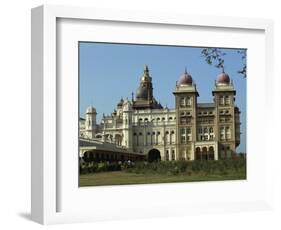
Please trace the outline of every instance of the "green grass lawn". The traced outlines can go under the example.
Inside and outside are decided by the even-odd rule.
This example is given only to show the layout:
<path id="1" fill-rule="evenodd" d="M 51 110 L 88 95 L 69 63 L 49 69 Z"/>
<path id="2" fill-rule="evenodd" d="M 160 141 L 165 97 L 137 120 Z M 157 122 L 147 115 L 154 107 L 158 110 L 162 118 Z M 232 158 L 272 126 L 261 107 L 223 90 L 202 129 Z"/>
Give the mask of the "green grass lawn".
<path id="1" fill-rule="evenodd" d="M 117 171 L 113 172 L 104 172 L 88 174 L 80 175 L 80 186 L 91 186 L 114 185 L 137 184 L 161 183 L 182 182 L 207 181 L 230 180 L 241 180 L 246 179 L 246 172 L 228 172 L 228 174 L 224 175 L 213 174 L 209 175 L 205 175 L 201 173 L 195 174 L 190 175 L 186 174 L 170 175 L 164 174 L 163 175 L 150 173 L 151 174 L 140 174 L 122 171 Z"/>

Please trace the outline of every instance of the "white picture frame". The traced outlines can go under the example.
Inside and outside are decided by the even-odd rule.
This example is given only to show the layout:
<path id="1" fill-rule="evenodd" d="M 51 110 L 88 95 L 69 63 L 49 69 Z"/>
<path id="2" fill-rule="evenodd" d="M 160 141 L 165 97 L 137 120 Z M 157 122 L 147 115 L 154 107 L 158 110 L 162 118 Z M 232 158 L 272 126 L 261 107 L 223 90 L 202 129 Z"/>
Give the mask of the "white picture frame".
<path id="1" fill-rule="evenodd" d="M 252 143 L 261 141 L 253 129 L 262 118 L 266 120 L 266 133 L 271 133 L 273 126 L 268 111 L 274 112 L 273 87 L 274 83 L 273 66 L 273 25 L 272 20 L 239 18 L 165 14 L 144 12 L 132 12 L 73 7 L 45 5 L 32 9 L 32 179 L 32 198 L 31 211 L 33 220 L 42 224 L 49 224 L 135 218 L 160 217 L 199 213 L 230 212 L 271 209 L 273 205 L 272 199 L 273 185 L 272 156 L 270 136 L 266 136 L 266 140 L 263 148 L 257 148 Z M 192 30 L 202 32 L 211 30 L 215 33 L 209 37 L 201 36 L 201 44 L 209 44 L 210 37 L 216 37 L 216 32 L 224 31 L 228 33 L 243 33 L 234 38 L 226 46 L 247 42 L 260 47 L 260 55 L 254 59 L 250 51 L 249 60 L 249 72 L 256 75 L 259 81 L 255 82 L 251 75 L 248 79 L 248 106 L 250 119 L 247 127 L 249 147 L 248 168 L 247 182 L 222 182 L 167 184 L 152 185 L 108 186 L 96 188 L 78 188 L 75 175 L 78 171 L 70 172 L 70 167 L 78 163 L 75 159 L 75 145 L 70 145 L 70 156 L 56 154 L 64 148 L 65 141 L 74 137 L 65 135 L 61 140 L 59 132 L 64 132 L 59 125 L 67 121 L 62 121 L 61 113 L 66 115 L 66 111 L 75 111 L 69 117 L 69 121 L 78 114 L 76 105 L 78 99 L 74 89 L 77 88 L 77 80 L 70 80 L 67 84 L 65 78 L 56 78 L 65 70 L 63 66 L 73 62 L 75 54 L 75 47 L 66 55 L 70 58 L 64 63 L 61 59 L 60 41 L 66 46 L 68 41 L 73 45 L 81 35 L 86 37 L 91 33 L 88 29 L 92 22 L 101 22 L 110 28 L 103 33 L 110 37 L 110 31 L 120 24 L 133 28 L 137 25 L 145 30 L 147 26 L 161 29 L 160 33 L 165 33 L 165 30 Z M 199 201 L 197 194 L 206 189 L 211 193 L 215 194 L 220 191 L 233 191 L 230 196 L 220 195 L 212 199 L 206 198 Z M 146 42 L 135 37 L 128 38 L 129 33 L 124 32 L 123 37 L 114 38 L 122 42 L 126 36 L 130 41 L 148 43 L 150 38 Z M 166 44 L 184 44 L 185 39 L 167 38 Z M 68 96 L 72 97 L 75 101 L 73 106 L 65 107 L 65 101 Z M 77 133 L 78 122 L 69 128 L 71 134 Z M 75 62 L 67 75 L 77 75 Z M 73 36 L 68 36 L 66 40 L 59 40 L 62 33 L 68 34 L 70 30 Z M 88 22 L 87 33 L 83 33 L 83 29 L 80 23 Z M 259 106 L 266 106 L 266 111 L 255 114 Z M 111 199 L 112 194 L 123 198 L 122 202 Z M 150 194 L 160 194 L 155 200 L 149 200 Z M 127 201 L 126 197 L 132 198 L 138 197 L 134 203 Z M 72 29 L 80 31 L 76 37 Z M 193 198 L 188 200 L 187 194 L 192 194 Z M 245 41 L 239 40 L 240 36 L 245 37 Z M 261 99 L 261 104 L 257 104 L 256 99 Z M 63 27 L 62 22 L 67 22 L 67 26 Z M 251 69 L 255 64 L 257 69 Z M 256 36 L 256 43 L 252 39 Z M 262 151 L 266 153 L 261 157 Z M 100 198 L 95 200 L 92 196 Z M 265 81 L 266 77 L 271 81 Z M 99 39 L 106 39 L 101 36 Z"/>

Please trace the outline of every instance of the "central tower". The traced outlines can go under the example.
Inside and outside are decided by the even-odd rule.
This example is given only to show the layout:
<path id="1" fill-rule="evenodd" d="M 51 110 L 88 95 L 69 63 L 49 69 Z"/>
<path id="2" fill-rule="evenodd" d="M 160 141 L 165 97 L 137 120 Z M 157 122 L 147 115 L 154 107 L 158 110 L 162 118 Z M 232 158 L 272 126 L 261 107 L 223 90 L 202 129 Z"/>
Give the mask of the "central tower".
<path id="1" fill-rule="evenodd" d="M 155 98 L 153 96 L 153 90 L 152 79 L 149 74 L 149 70 L 147 65 L 145 65 L 144 71 L 142 77 L 141 75 L 140 84 L 136 92 L 136 99 L 133 98 L 132 103 L 133 101 L 133 109 L 139 110 L 148 109 L 160 109 L 162 108 L 161 104 L 157 102 Z"/>

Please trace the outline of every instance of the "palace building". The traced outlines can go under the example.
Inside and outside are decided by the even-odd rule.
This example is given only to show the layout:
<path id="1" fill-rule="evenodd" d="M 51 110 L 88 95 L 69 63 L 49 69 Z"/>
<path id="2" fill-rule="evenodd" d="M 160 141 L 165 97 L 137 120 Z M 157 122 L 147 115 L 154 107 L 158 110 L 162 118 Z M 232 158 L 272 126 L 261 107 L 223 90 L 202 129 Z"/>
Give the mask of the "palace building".
<path id="1" fill-rule="evenodd" d="M 185 70 L 176 83 L 174 92 L 170 92 L 175 96 L 175 108 L 171 109 L 163 107 L 153 96 L 153 83 L 147 66 L 145 66 L 143 74 L 140 79 L 140 84 L 136 92 L 135 98 L 133 94 L 131 100 L 121 98 L 111 115 L 104 115 L 101 124 L 96 124 L 96 110 L 93 106 L 88 107 L 85 114 L 85 118 L 80 118 L 80 140 L 91 140 L 110 144 L 125 150 L 142 156 L 149 161 L 158 160 L 170 161 L 173 160 L 214 160 L 232 158 L 236 157 L 236 148 L 240 143 L 240 113 L 239 109 L 235 104 L 235 96 L 236 92 L 228 74 L 223 71 L 218 76 L 212 92 L 213 100 L 209 103 L 198 103 L 199 93 L 193 80 L 191 75 Z"/>

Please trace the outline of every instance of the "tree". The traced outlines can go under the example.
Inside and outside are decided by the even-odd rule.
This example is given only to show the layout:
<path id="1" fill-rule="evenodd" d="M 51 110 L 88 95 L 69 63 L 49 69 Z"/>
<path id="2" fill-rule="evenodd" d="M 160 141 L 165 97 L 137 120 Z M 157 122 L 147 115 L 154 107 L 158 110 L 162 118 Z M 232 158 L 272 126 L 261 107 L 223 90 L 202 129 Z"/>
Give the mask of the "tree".
<path id="1" fill-rule="evenodd" d="M 218 48 L 204 48 L 201 52 L 202 57 L 204 57 L 206 62 L 210 65 L 214 65 L 217 68 L 224 68 L 225 63 L 224 62 L 224 57 L 226 54 L 222 49 Z M 243 62 L 241 69 L 238 70 L 237 73 L 242 74 L 242 75 L 245 79 L 247 74 L 246 55 L 246 49 L 240 49 L 236 52 L 240 55 Z"/>

